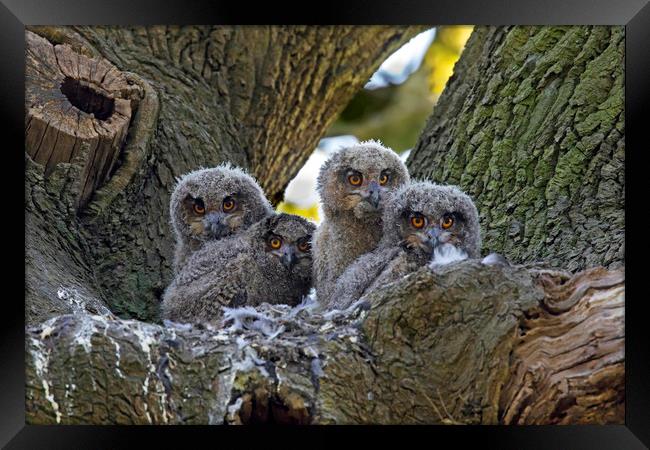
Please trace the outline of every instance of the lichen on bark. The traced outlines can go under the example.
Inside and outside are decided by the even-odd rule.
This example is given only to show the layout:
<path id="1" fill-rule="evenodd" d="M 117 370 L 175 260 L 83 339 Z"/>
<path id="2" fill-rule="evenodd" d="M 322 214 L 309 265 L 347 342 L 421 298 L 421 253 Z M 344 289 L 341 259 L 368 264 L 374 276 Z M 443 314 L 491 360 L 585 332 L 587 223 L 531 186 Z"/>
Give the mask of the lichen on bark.
<path id="1" fill-rule="evenodd" d="M 480 212 L 485 252 L 498 251 L 518 262 L 540 261 L 573 271 L 600 265 L 613 268 L 624 265 L 624 27 L 603 26 L 547 27 L 518 26 L 514 27 L 476 27 L 432 115 L 408 161 L 413 177 L 428 177 L 435 181 L 460 185 L 475 201 Z"/>
<path id="2" fill-rule="evenodd" d="M 228 159 L 254 172 L 275 200 L 332 119 L 386 55 L 418 30 L 410 27 L 233 28 L 229 27 L 95 27 L 32 29 L 89 57 L 105 57 L 132 78 L 143 90 L 117 171 L 80 212 L 70 194 L 78 189 L 80 169 L 76 163 L 61 163 L 50 174 L 26 155 L 26 409 L 28 423 L 176 424 L 203 423 L 424 423 L 485 424 L 624 423 L 624 272 L 595 268 L 571 275 L 580 268 L 602 264 L 614 268 L 623 264 L 623 160 L 622 69 L 623 29 L 619 27 L 477 27 L 408 164 L 413 175 L 461 185 L 478 201 L 486 250 L 503 252 L 514 262 L 544 260 L 569 271 L 513 266 L 486 266 L 474 260 L 420 270 L 376 292 L 347 311 L 327 313 L 267 305 L 229 320 L 222 328 L 150 323 L 157 321 L 156 298 L 169 280 L 172 245 L 166 210 L 173 179 L 198 164 L 211 165 Z"/>
<path id="3" fill-rule="evenodd" d="M 232 311 L 221 325 L 215 328 L 167 323 L 165 327 L 77 309 L 72 314 L 59 316 L 26 330 L 27 411 L 28 423 L 171 424 L 203 423 L 422 424 L 448 423 L 475 424 L 623 423 L 624 413 L 624 379 L 623 272 L 600 269 L 587 271 L 572 277 L 563 272 L 483 265 L 477 261 L 466 261 L 432 269 L 426 267 L 384 288 L 345 311 L 318 312 L 306 304 L 299 308 L 265 304 L 255 310 Z"/>

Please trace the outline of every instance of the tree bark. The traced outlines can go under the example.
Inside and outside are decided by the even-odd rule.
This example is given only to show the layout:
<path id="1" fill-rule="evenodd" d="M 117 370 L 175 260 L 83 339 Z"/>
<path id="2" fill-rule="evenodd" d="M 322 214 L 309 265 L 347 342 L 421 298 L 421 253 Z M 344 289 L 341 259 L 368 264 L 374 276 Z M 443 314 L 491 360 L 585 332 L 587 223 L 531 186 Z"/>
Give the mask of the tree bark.
<path id="1" fill-rule="evenodd" d="M 361 88 L 385 57 L 416 33 L 421 27 L 366 26 L 362 27 L 112 27 L 32 27 L 27 41 L 40 39 L 32 31 L 48 39 L 55 48 L 65 48 L 71 58 L 104 62 L 116 69 L 141 95 L 128 128 L 128 135 L 117 160 L 99 155 L 98 161 L 109 160 L 97 182 L 84 183 L 84 162 L 63 158 L 47 161 L 26 157 L 26 294 L 28 322 L 36 322 L 66 310 L 55 298 L 60 287 L 67 287 L 104 302 L 116 315 L 158 321 L 158 300 L 171 275 L 172 239 L 168 216 L 169 196 L 177 177 L 201 166 L 213 166 L 226 160 L 250 170 L 274 202 L 281 200 L 283 190 L 314 149 L 320 137 L 357 90 Z M 59 96 L 63 105 L 83 119 L 91 120 L 58 91 L 57 77 L 50 78 L 50 92 Z M 26 110 L 30 111 L 46 102 L 46 96 L 28 95 Z M 94 154 L 92 142 L 77 149 L 86 159 Z M 35 89 L 34 77 L 27 78 L 28 93 Z M 44 64 L 28 54 L 32 68 Z M 83 192 L 81 206 L 77 202 L 79 190 Z"/>
<path id="2" fill-rule="evenodd" d="M 387 53 L 417 30 L 388 27 L 261 28 L 256 27 L 40 28 L 34 30 L 55 46 L 66 46 L 89 58 L 104 58 L 130 81 L 137 93 L 127 136 L 110 176 L 98 183 L 85 206 L 77 201 L 87 159 L 59 160 L 48 169 L 26 153 L 26 372 L 26 410 L 28 423 L 370 423 L 523 424 L 624 423 L 624 274 L 622 270 L 623 202 L 622 29 L 615 27 L 533 27 L 477 28 L 410 159 L 412 174 L 460 184 L 478 201 L 486 250 L 503 252 L 516 262 L 543 259 L 569 270 L 489 266 L 470 260 L 433 269 L 426 267 L 376 292 L 345 312 L 320 313 L 310 308 L 262 305 L 257 313 L 238 311 L 220 328 L 157 323 L 157 297 L 168 282 L 172 247 L 166 206 L 175 177 L 199 165 L 212 165 L 228 160 L 252 170 L 275 200 L 340 109 Z M 91 144 L 82 141 L 79 155 L 91 155 Z M 610 266 L 571 274 L 578 269 L 601 264 Z"/>
<path id="3" fill-rule="evenodd" d="M 624 423 L 624 272 L 594 269 L 572 276 L 562 272 L 485 266 L 474 260 L 435 269 L 424 268 L 372 295 L 367 302 L 345 312 L 324 314 L 280 306 L 261 308 L 266 328 L 250 319 L 245 327 L 234 327 L 229 320 L 218 330 L 176 325 L 166 327 L 85 312 L 60 316 L 27 331 L 27 415 L 29 423 L 174 424 L 197 423 L 422 424 L 426 423 L 497 424 Z"/>
<path id="4" fill-rule="evenodd" d="M 475 201 L 480 212 L 485 251 L 499 252 L 518 262 L 541 261 L 573 271 L 600 265 L 612 268 L 624 265 L 624 28 L 615 26 L 545 27 L 476 27 L 455 67 L 454 72 L 407 163 L 413 177 L 428 177 L 436 181 L 460 185 Z"/>
<path id="5" fill-rule="evenodd" d="M 85 206 L 93 192 L 108 180 L 115 167 L 126 137 L 133 110 L 142 95 L 142 91 L 121 72 L 103 58 L 90 58 L 77 52 L 68 44 L 53 45 L 46 39 L 28 31 L 26 35 L 27 46 L 26 83 L 27 110 L 25 138 L 26 151 L 33 161 L 43 166 L 45 175 L 49 175 L 58 164 L 74 162 L 84 167 L 79 181 L 78 208 Z M 80 151 L 86 147 L 90 150 L 86 152 Z"/>

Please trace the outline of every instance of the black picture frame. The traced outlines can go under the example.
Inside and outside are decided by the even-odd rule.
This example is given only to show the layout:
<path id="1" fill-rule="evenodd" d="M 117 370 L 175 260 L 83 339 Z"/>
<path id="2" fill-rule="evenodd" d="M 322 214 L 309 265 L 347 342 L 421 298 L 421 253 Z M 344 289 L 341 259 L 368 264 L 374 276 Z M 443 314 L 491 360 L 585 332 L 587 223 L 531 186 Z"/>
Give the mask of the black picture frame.
<path id="1" fill-rule="evenodd" d="M 23 167 L 24 160 L 17 148 L 24 144 L 24 30 L 26 25 L 59 25 L 76 24 L 103 25 L 198 24 L 203 23 L 226 24 L 290 23 L 297 24 L 445 24 L 508 25 L 549 24 L 578 25 L 583 24 L 626 25 L 625 73 L 626 183 L 626 240 L 635 244 L 626 246 L 626 425 L 615 426 L 463 427 L 398 427 L 403 435 L 399 442 L 409 445 L 421 439 L 432 446 L 451 439 L 456 446 L 471 442 L 483 448 L 646 448 L 650 444 L 649 371 L 650 365 L 647 352 L 648 330 L 646 323 L 642 257 L 645 250 L 643 208 L 632 208 L 638 198 L 643 204 L 644 192 L 642 187 L 643 153 L 647 151 L 642 114 L 649 100 L 650 74 L 650 5 L 648 0 L 531 0 L 478 2 L 466 0 L 410 1 L 397 5 L 389 0 L 321 2 L 309 8 L 306 3 L 293 7 L 272 2 L 256 5 L 232 1 L 187 0 L 166 4 L 150 0 L 91 1 L 87 0 L 3 0 L 0 8 L 2 113 L 6 146 L 3 174 L 6 197 L 19 204 L 21 196 L 16 193 L 23 177 L 18 167 Z M 191 447 L 198 438 L 207 438 L 216 445 L 224 440 L 248 442 L 252 434 L 243 428 L 171 427 L 25 426 L 24 397 L 25 389 L 24 360 L 24 306 L 18 288 L 14 296 L 5 290 L 0 363 L 0 397 L 2 401 L 0 444 L 13 448 L 113 448 L 134 445 L 134 437 L 143 437 L 150 446 L 170 446 L 177 441 Z M 382 442 L 395 427 L 307 427 L 273 430 L 274 435 L 283 434 L 282 441 L 304 442 L 301 446 L 312 446 L 306 439 L 314 433 L 336 442 L 343 440 L 345 435 L 363 433 L 363 439 L 372 438 Z M 24 266 L 17 262 L 7 264 L 17 273 L 8 276 L 17 286 L 20 278 L 24 279 Z M 12 245 L 16 259 L 22 251 L 20 239 L 4 239 Z M 24 222 L 6 218 L 4 222 L 24 232 Z M 265 440 L 269 429 L 254 432 Z"/>

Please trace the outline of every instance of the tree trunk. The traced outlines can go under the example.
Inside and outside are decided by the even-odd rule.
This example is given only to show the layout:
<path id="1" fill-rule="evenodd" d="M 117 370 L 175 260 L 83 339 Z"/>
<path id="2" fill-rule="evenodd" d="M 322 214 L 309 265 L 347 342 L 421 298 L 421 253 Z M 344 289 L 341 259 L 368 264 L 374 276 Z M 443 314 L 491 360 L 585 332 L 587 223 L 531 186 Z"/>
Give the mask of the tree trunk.
<path id="1" fill-rule="evenodd" d="M 320 313 L 310 307 L 260 306 L 257 312 L 236 310 L 221 328 L 148 323 L 157 320 L 156 298 L 168 281 L 172 244 L 167 219 L 167 201 L 175 177 L 199 165 L 213 165 L 226 159 L 251 169 L 274 200 L 341 108 L 387 53 L 416 31 L 389 27 L 311 28 L 210 27 L 90 28 L 37 28 L 54 47 L 65 46 L 88 58 L 113 64 L 131 86 L 133 109 L 126 140 L 115 162 L 108 162 L 108 178 L 99 178 L 87 203 L 78 201 L 93 143 L 79 142 L 78 158 L 56 158 L 50 166 L 34 161 L 26 147 L 26 261 L 27 273 L 26 410 L 28 423 L 394 423 L 515 424 L 624 423 L 624 275 L 622 266 L 623 205 L 622 69 L 623 29 L 599 27 L 535 28 L 477 28 L 408 163 L 413 174 L 461 184 L 478 201 L 487 250 L 501 251 L 517 262 L 542 258 L 569 271 L 486 265 L 473 260 L 420 270 L 376 292 L 347 311 Z M 576 269 L 603 263 L 611 269 L 594 268 L 572 275 Z M 46 148 L 59 149 L 57 140 Z"/>
<path id="2" fill-rule="evenodd" d="M 202 423 L 423 424 L 427 423 L 500 424 L 624 423 L 624 272 L 593 269 L 569 278 L 567 273 L 485 266 L 472 260 L 434 270 L 425 268 L 373 294 L 368 303 L 338 314 L 317 314 L 306 308 L 297 312 L 286 306 L 260 308 L 266 319 L 239 313 L 236 324 L 230 321 L 219 331 L 186 326 L 161 326 L 85 313 L 59 316 L 27 331 L 27 414 L 29 423 L 169 424 Z"/>
<path id="3" fill-rule="evenodd" d="M 124 74 L 102 58 L 90 58 L 77 52 L 69 45 L 53 45 L 46 39 L 27 31 L 26 93 L 28 109 L 26 117 L 25 150 L 34 162 L 44 166 L 46 177 L 61 163 L 76 163 L 83 167 L 79 187 L 77 209 L 84 207 L 95 190 L 110 179 L 125 141 L 133 110 L 142 95 L 142 91 L 130 82 Z M 89 152 L 80 151 L 88 146 Z"/>
<path id="4" fill-rule="evenodd" d="M 480 212 L 485 251 L 499 252 L 518 262 L 542 261 L 572 271 L 600 265 L 612 268 L 624 265 L 624 27 L 545 27 L 476 27 L 432 115 L 407 163 L 413 176 L 459 185 L 474 199 Z"/>
<path id="5" fill-rule="evenodd" d="M 333 120 L 388 54 L 415 34 L 421 27 L 167 27 L 160 26 L 129 28 L 115 27 L 35 28 L 27 32 L 28 60 L 26 138 L 26 206 L 27 318 L 31 323 L 65 311 L 67 306 L 54 300 L 60 287 L 77 289 L 80 293 L 105 302 L 117 315 L 157 321 L 159 296 L 170 280 L 173 242 L 168 217 L 169 196 L 177 177 L 193 169 L 229 161 L 251 170 L 274 203 L 281 199 L 285 186 L 301 167 Z M 83 138 L 83 127 L 99 130 L 108 122 L 81 110 L 89 105 L 71 100 L 70 92 L 78 93 L 80 84 L 108 101 L 133 100 L 134 116 L 128 125 L 127 141 L 121 146 L 122 135 L 112 139 Z M 35 128 L 32 111 L 41 111 L 52 96 L 67 115 L 66 126 L 49 127 L 48 154 L 38 151 L 47 118 Z M 94 80 L 77 67 L 90 67 L 96 76 L 102 67 L 114 74 L 134 92 L 121 86 L 106 90 L 109 76 Z M 65 88 L 66 69 L 73 76 L 74 90 Z M 68 59 L 51 56 L 54 48 L 64 52 Z M 40 81 L 48 89 L 37 91 Z M 60 112 L 50 108 L 51 117 Z"/>

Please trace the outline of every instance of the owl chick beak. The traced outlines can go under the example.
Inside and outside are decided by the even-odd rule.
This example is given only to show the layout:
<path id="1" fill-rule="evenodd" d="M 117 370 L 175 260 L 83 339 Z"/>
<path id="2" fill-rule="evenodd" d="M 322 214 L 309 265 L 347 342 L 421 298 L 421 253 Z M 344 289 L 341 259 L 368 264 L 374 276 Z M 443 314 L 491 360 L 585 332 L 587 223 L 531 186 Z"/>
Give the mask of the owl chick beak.
<path id="1" fill-rule="evenodd" d="M 227 235 L 229 230 L 227 226 L 224 222 L 225 217 L 223 213 L 217 212 L 210 212 L 205 216 L 204 221 L 204 226 L 207 232 L 214 237 L 219 238 L 223 237 Z"/>
<path id="2" fill-rule="evenodd" d="M 441 230 L 437 225 L 430 228 L 426 231 L 427 239 L 426 244 L 433 250 L 439 245 L 441 244 Z"/>
<path id="3" fill-rule="evenodd" d="M 289 270 L 295 265 L 297 261 L 297 257 L 294 248 L 290 246 L 286 246 L 283 250 L 282 254 L 281 259 L 282 264 Z"/>
<path id="4" fill-rule="evenodd" d="M 381 198 L 381 189 L 378 183 L 374 180 L 369 183 L 366 191 L 364 197 L 364 199 L 370 203 L 374 208 L 378 208 Z"/>

